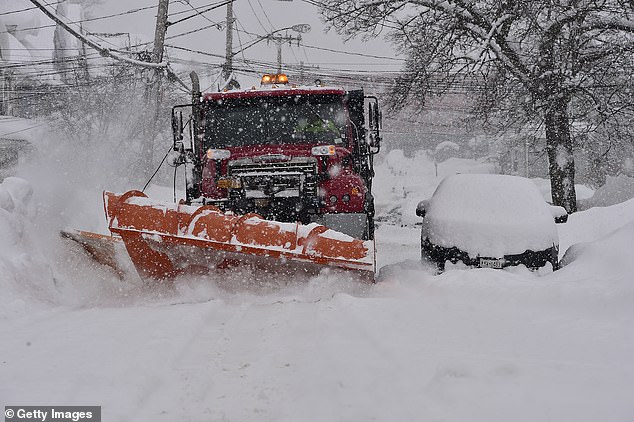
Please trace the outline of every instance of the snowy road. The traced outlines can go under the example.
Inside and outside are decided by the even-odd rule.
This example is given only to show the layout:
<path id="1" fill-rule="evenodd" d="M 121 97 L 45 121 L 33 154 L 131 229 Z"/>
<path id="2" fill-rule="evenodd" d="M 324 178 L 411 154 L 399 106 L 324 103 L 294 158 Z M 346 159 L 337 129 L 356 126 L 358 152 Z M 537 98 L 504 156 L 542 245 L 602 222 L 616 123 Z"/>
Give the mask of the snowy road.
<path id="1" fill-rule="evenodd" d="M 574 284 L 575 267 L 541 277 L 524 271 L 456 270 L 434 278 L 417 260 L 418 229 L 383 227 L 379 231 L 378 239 L 384 267 L 378 285 L 368 286 L 325 275 L 304 283 L 239 292 L 217 287 L 211 279 L 185 282 L 176 290 L 157 294 L 141 290 L 124 300 L 104 290 L 102 306 L 82 305 L 46 307 L 33 314 L 0 320 L 0 404 L 102 405 L 106 421 L 256 421 L 467 420 L 476 421 L 595 420 L 628 421 L 634 413 L 634 363 L 634 341 L 631 310 L 632 290 L 625 296 L 592 283 Z"/>
<path id="2" fill-rule="evenodd" d="M 410 161 L 394 153 L 378 168 L 377 209 L 383 219 L 377 232 L 378 284 L 361 284 L 330 273 L 303 282 L 270 277 L 267 284 L 254 283 L 248 273 L 232 273 L 230 278 L 182 279 L 175 289 L 144 287 L 134 274 L 121 282 L 110 270 L 96 267 L 78 247 L 69 246 L 57 236 L 58 215 L 72 221 L 98 219 L 100 212 L 99 196 L 91 190 L 74 190 L 75 206 L 66 212 L 54 189 L 40 189 L 39 219 L 27 206 L 34 192 L 17 180 L 0 185 L 10 190 L 15 202 L 0 194 L 0 336 L 0 405 L 101 405 L 104 421 L 480 421 L 484 422 L 587 421 L 631 422 L 634 412 L 634 262 L 631 251 L 634 243 L 634 200 L 603 208 L 597 207 L 572 215 L 567 224 L 558 226 L 562 253 L 575 244 L 572 262 L 560 271 L 533 273 L 521 269 L 491 270 L 454 269 L 439 276 L 420 263 L 420 232 L 413 211 L 417 201 L 430 195 L 439 180 L 422 155 Z M 478 162 L 458 161 L 443 164 L 442 171 L 485 171 Z"/>

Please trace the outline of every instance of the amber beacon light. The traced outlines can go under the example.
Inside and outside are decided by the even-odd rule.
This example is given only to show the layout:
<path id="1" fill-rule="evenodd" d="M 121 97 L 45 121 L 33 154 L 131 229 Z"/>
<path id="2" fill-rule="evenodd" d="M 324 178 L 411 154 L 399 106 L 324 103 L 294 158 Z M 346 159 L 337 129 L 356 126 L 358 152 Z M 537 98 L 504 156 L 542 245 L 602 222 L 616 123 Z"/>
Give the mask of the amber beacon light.
<path id="1" fill-rule="evenodd" d="M 282 84 L 288 84 L 288 78 L 286 74 L 279 73 L 281 74 L 264 74 L 261 79 L 261 85 Z"/>

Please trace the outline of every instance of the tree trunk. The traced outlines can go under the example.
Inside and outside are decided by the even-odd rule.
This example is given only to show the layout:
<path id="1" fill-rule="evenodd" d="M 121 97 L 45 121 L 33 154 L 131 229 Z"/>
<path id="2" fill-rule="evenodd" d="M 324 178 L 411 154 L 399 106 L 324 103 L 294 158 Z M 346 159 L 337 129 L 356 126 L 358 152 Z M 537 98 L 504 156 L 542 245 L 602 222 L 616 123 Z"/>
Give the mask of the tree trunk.
<path id="1" fill-rule="evenodd" d="M 552 197 L 553 204 L 564 207 L 568 213 L 576 212 L 575 171 L 572 142 L 568 112 L 569 99 L 565 96 L 551 99 L 550 106 L 547 110 L 545 115 L 546 137 Z"/>

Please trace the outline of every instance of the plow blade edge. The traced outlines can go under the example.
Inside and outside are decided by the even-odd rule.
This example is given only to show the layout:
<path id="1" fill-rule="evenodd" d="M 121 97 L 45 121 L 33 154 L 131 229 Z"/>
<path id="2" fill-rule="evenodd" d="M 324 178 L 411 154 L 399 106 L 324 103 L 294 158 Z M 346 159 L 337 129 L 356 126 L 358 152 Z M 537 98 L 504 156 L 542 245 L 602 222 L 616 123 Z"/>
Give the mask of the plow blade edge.
<path id="1" fill-rule="evenodd" d="M 110 231 L 122 238 L 128 253 L 138 272 L 143 278 L 168 279 L 186 273 L 205 273 L 212 270 L 245 265 L 275 273 L 302 273 L 315 274 L 325 267 L 354 271 L 364 279 L 373 280 L 375 267 L 374 241 L 362 241 L 317 224 L 284 223 L 266 220 L 256 214 L 235 215 L 223 212 L 213 206 L 208 205 L 199 207 L 153 201 L 140 191 L 130 191 L 120 196 L 109 192 L 104 192 L 104 204 Z"/>

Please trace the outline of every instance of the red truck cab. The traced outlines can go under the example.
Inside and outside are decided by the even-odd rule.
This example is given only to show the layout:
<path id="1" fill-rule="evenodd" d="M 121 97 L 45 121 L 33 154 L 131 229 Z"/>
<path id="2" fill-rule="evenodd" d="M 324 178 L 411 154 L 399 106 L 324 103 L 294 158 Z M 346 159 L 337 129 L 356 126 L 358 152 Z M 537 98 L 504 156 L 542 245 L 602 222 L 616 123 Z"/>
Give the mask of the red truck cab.
<path id="1" fill-rule="evenodd" d="M 188 202 L 211 204 L 240 214 L 255 212 L 268 219 L 283 221 L 317 222 L 357 238 L 373 239 L 374 201 L 371 192 L 373 172 L 373 156 L 379 149 L 379 114 L 375 97 L 370 98 L 368 119 L 363 115 L 367 99 L 361 90 L 347 91 L 342 88 L 295 86 L 274 82 L 280 75 L 273 75 L 268 78 L 274 81 L 258 88 L 201 94 L 192 106 L 193 172 L 188 183 Z M 366 130 L 367 120 L 371 130 Z"/>

